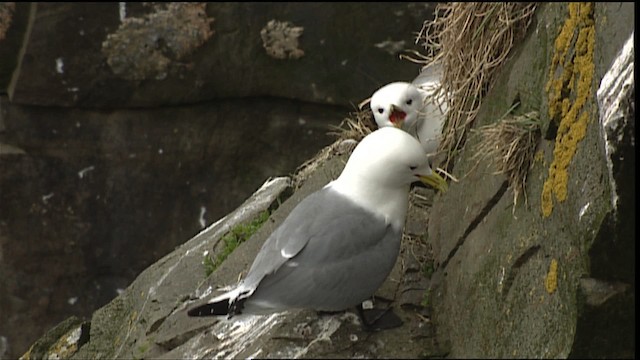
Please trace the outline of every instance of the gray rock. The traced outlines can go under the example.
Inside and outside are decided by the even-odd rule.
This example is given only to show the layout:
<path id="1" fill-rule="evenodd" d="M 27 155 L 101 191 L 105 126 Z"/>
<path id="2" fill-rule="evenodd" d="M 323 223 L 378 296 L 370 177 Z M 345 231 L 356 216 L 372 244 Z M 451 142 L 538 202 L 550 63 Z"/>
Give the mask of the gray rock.
<path id="1" fill-rule="evenodd" d="M 216 287 L 234 285 L 239 275 L 246 271 L 266 238 L 302 198 L 323 186 L 330 180 L 338 176 L 344 164 L 345 156 L 335 156 L 319 166 L 297 191 L 273 212 L 271 218 L 249 239 L 240 245 L 210 277 L 206 278 L 200 263 L 204 250 L 215 251 L 214 243 L 239 220 L 237 216 L 244 215 L 245 220 L 270 205 L 268 200 L 256 205 L 253 197 L 235 211 L 183 245 L 174 252 L 143 272 L 122 295 L 93 315 L 90 342 L 71 358 L 110 358 L 117 357 L 170 358 L 194 358 L 219 357 L 232 358 L 261 357 L 269 358 L 296 357 L 416 357 L 437 347 L 427 315 L 416 316 L 416 309 L 422 309 L 419 304 L 394 308 L 406 323 L 402 328 L 382 333 L 364 333 L 354 312 L 323 316 L 307 311 L 292 312 L 260 317 L 237 317 L 229 321 L 212 318 L 189 318 L 185 312 L 198 297 L 208 294 Z M 388 280 L 377 294 L 394 299 L 400 287 L 409 288 L 402 280 L 405 271 L 402 260 L 397 264 Z M 405 246 L 402 251 L 402 259 L 409 259 L 421 251 Z M 412 216 L 425 216 L 422 209 L 412 209 Z"/>
<path id="2" fill-rule="evenodd" d="M 585 108 L 589 118 L 584 139 L 580 141 L 568 169 L 567 198 L 562 202 L 555 200 L 551 216 L 543 217 L 542 192 L 556 148 L 555 139 L 543 140 L 539 146 L 540 156 L 529 171 L 526 190 L 528 203 L 518 205 L 512 215 L 510 211 L 513 196 L 504 177 L 490 175 L 494 169 L 485 161 L 459 183 L 451 185 L 449 192 L 435 201 L 429 221 L 429 238 L 433 243 L 438 269 L 434 275 L 439 281 L 433 285 L 436 325 L 439 340 L 451 343 L 450 357 L 563 357 L 569 356 L 626 357 L 634 347 L 633 332 L 632 288 L 616 293 L 608 302 L 615 304 L 616 312 L 610 311 L 608 334 L 600 330 L 605 322 L 592 322 L 604 317 L 585 307 L 580 291 L 582 278 L 616 279 L 631 283 L 633 279 L 635 237 L 628 226 L 611 227 L 611 223 L 632 224 L 635 210 L 630 209 L 635 197 L 626 196 L 618 210 L 612 207 L 612 191 L 615 182 L 629 192 L 629 168 L 633 168 L 634 145 L 627 135 L 615 139 L 621 166 L 614 182 L 609 180 L 604 138 L 598 121 L 599 113 L 608 112 L 608 108 L 598 108 L 595 95 L 600 81 L 633 30 L 630 4 L 598 3 L 595 7 L 595 33 L 594 80 Z M 555 39 L 567 13 L 566 5 L 549 4 L 537 9 L 537 22 L 531 25 L 529 36 L 507 64 L 481 107 L 475 127 L 495 121 L 509 108 L 515 96 L 520 95 L 522 111 L 535 109 L 545 116 L 547 109 L 545 86 Z M 473 159 L 473 143 L 467 143 L 453 170 L 454 175 L 468 173 L 476 163 Z M 634 122 L 621 121 L 621 132 L 629 135 Z M 597 20 L 607 17 L 606 24 Z M 624 115 L 626 120 L 634 115 Z"/>

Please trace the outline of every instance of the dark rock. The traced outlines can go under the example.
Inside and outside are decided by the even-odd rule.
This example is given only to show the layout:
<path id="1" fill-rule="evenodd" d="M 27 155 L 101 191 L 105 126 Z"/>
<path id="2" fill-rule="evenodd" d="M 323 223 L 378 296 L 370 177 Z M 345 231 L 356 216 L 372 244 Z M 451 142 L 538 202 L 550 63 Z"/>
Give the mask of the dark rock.
<path id="1" fill-rule="evenodd" d="M 635 356 L 635 249 L 636 245 L 635 220 L 636 199 L 635 193 L 635 116 L 634 39 L 632 34 L 612 63 L 600 84 L 597 94 L 600 111 L 600 125 L 604 143 L 611 193 L 610 199 L 613 209 L 606 217 L 589 252 L 590 278 L 581 279 L 579 295 L 584 303 L 578 319 L 574 346 L 569 357 L 574 358 L 629 358 Z"/>
<path id="2" fill-rule="evenodd" d="M 29 24 L 28 38 L 9 93 L 13 102 L 22 104 L 93 107 L 145 107 L 191 103 L 220 98 L 258 96 L 273 96 L 319 103 L 346 105 L 359 103 L 381 85 L 401 79 L 410 80 L 417 74 L 417 66 L 398 58 L 398 51 L 417 48 L 412 37 L 426 19 L 432 19 L 434 4 L 416 3 L 207 3 L 179 4 L 91 3 L 38 3 Z M 275 50 L 271 43 L 265 47 L 261 33 L 266 36 L 269 22 L 288 23 L 290 46 L 297 42 L 293 48 Z M 273 57 L 274 52 L 284 51 L 284 58 Z"/>
<path id="3" fill-rule="evenodd" d="M 31 10 L 31 3 L 23 2 L 4 2 L 0 4 L 0 59 L 3 59 L 0 63 L 0 94 L 5 94 L 11 80 L 12 75 L 17 66 L 21 48 L 23 43 Z"/>
<path id="4" fill-rule="evenodd" d="M 0 335 L 7 337 L 14 356 L 18 356 L 47 328 L 71 315 L 86 316 L 115 297 L 144 269 L 208 225 L 227 214 L 270 177 L 291 174 L 297 166 L 331 141 L 328 124 L 336 125 L 347 114 L 345 109 L 274 99 L 242 99 L 218 101 L 207 104 L 158 109 L 101 111 L 21 106 L 9 103 L 3 98 L 0 104 L 5 130 L 0 135 L 0 290 Z"/>

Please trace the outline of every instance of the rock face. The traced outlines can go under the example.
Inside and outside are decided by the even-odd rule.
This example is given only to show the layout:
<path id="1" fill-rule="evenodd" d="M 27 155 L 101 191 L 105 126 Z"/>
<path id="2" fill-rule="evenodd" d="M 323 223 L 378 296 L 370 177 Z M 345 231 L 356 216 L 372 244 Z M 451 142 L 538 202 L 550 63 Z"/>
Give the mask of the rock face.
<path id="1" fill-rule="evenodd" d="M 140 3 L 107 3 L 95 4 L 33 3 L 31 7 L 26 45 L 9 91 L 12 102 L 23 104 L 92 107 L 145 107 L 192 103 L 219 98 L 261 96 L 268 96 L 348 106 L 358 103 L 371 94 L 373 89 L 399 78 L 410 79 L 417 74 L 417 67 L 398 59 L 398 52 L 407 49 L 417 49 L 411 38 L 423 21 L 432 17 L 434 4 L 407 3 L 396 5 L 380 3 L 315 4 L 311 3 L 208 3 L 144 5 Z M 397 44 L 395 50 L 384 44 Z M 277 23 L 285 24 L 278 30 Z"/>
<path id="2" fill-rule="evenodd" d="M 374 333 L 363 332 L 355 314 L 349 312 L 338 315 L 320 316 L 308 311 L 262 317 L 242 317 L 229 321 L 212 318 L 189 318 L 185 312 L 198 297 L 212 292 L 215 287 L 234 284 L 239 274 L 247 270 L 257 252 L 266 238 L 300 200 L 339 175 L 346 159 L 344 154 L 338 154 L 320 166 L 308 180 L 273 212 L 269 220 L 248 240 L 240 245 L 210 277 L 206 277 L 202 262 L 205 252 L 214 253 L 220 251 L 221 236 L 239 223 L 247 221 L 263 210 L 275 206 L 290 182 L 285 178 L 279 178 L 267 183 L 238 209 L 208 228 L 144 271 L 123 294 L 95 313 L 92 319 L 89 342 L 83 345 L 73 358 L 236 358 L 259 357 L 273 358 L 306 357 L 376 357 L 415 358 L 424 353 L 436 353 L 437 348 L 426 310 L 419 304 L 427 284 L 416 257 L 425 253 L 425 248 L 419 244 L 405 244 L 400 260 L 378 294 L 403 305 L 396 310 L 406 323 L 403 327 L 386 332 Z M 411 210 L 414 232 L 424 231 L 422 220 L 428 215 L 428 209 L 414 205 Z M 40 342 L 25 358 L 35 358 L 54 353 Z"/>
<path id="3" fill-rule="evenodd" d="M 321 165 L 289 198 L 283 193 L 287 179 L 270 182 L 243 205 L 148 268 L 119 296 L 91 316 L 89 337 L 70 358 L 121 358 L 378 357 L 397 358 L 436 357 L 632 357 L 635 351 L 635 256 L 635 158 L 633 56 L 633 6 L 629 3 L 599 3 L 584 12 L 568 11 L 566 3 L 541 4 L 524 42 L 515 49 L 484 101 L 474 127 L 495 122 L 520 98 L 520 112 L 539 111 L 547 129 L 554 120 L 559 131 L 546 131 L 527 178 L 526 200 L 513 207 L 513 195 L 503 175 L 495 175 L 491 164 L 473 159 L 474 137 L 470 137 L 451 170 L 461 181 L 450 185 L 448 193 L 435 195 L 431 207 L 423 207 L 424 192 L 413 194 L 401 257 L 378 295 L 393 301 L 394 309 L 405 322 L 401 328 L 375 333 L 362 333 L 352 312 L 322 317 L 310 311 L 234 319 L 188 318 L 185 309 L 217 287 L 232 285 L 249 266 L 262 243 L 299 200 L 340 174 L 346 154 L 336 154 Z M 215 254 L 221 252 L 221 237 L 237 224 L 248 220 L 264 209 L 278 206 L 269 219 L 252 237 L 238 247 L 208 278 L 202 264 L 205 251 Z M 37 358 L 58 348 L 57 343 L 69 344 L 69 334 L 82 334 L 87 324 L 69 320 L 63 335 L 53 337 L 50 343 L 39 342 L 25 358 Z M 572 54 L 583 57 L 575 63 L 572 55 L 559 62 L 553 61 L 561 29 L 566 29 Z M 569 107 L 580 104 L 575 122 L 563 123 L 568 116 L 555 120 L 549 108 L 566 101 Z M 556 99 L 546 85 L 556 77 L 575 80 Z M 557 174 L 550 168 L 562 157 L 567 177 L 559 177 L 548 197 L 544 185 Z M 571 21 L 575 14 L 588 16 L 588 21 Z M 566 140 L 563 136 L 584 130 L 581 136 Z M 571 87 L 581 79 L 587 87 Z M 303 26 L 293 19 L 292 26 Z"/>
<path id="4" fill-rule="evenodd" d="M 250 99 L 222 100 L 205 104 L 145 110 L 117 110 L 107 111 L 19 106 L 0 98 L 5 129 L 0 135 L 0 219 L 0 275 L 0 334 L 8 337 L 11 348 L 25 350 L 42 331 L 71 315 L 85 317 L 117 295 L 144 269 L 183 242 L 236 207 L 268 177 L 293 172 L 297 166 L 332 140 L 327 134 L 329 124 L 338 125 L 346 110 L 341 108 L 299 103 L 282 99 Z"/>
<path id="5" fill-rule="evenodd" d="M 594 29 L 571 28 L 566 4 L 549 4 L 537 10 L 537 23 L 531 25 L 528 38 L 516 51 L 482 106 L 477 126 L 493 122 L 505 113 L 516 97 L 520 97 L 522 111 L 538 110 L 547 126 L 551 121 L 548 109 L 553 98 L 548 91 L 549 73 L 562 77 L 563 72 L 575 71 L 575 81 L 586 79 L 589 68 L 593 77 L 584 87 L 571 91 L 565 102 L 574 105 L 583 97 L 584 103 L 574 123 L 560 125 L 557 135 L 542 140 L 534 163 L 527 177 L 527 203 L 518 205 L 511 214 L 513 196 L 503 176 L 491 176 L 492 165 L 484 163 L 437 201 L 431 211 L 440 215 L 429 219 L 429 239 L 433 242 L 437 268 L 433 289 L 437 327 L 440 339 L 447 339 L 451 357 L 625 357 L 632 356 L 634 347 L 633 300 L 634 233 L 629 229 L 635 206 L 635 191 L 625 178 L 626 169 L 634 166 L 633 143 L 633 110 L 617 111 L 616 137 L 604 137 L 599 118 L 618 107 L 612 104 L 600 108 L 596 95 L 602 79 L 633 32 L 633 17 L 630 4 L 596 4 L 590 15 Z M 565 63 L 551 72 L 549 62 L 560 49 L 556 48 L 561 28 L 572 39 L 569 54 L 583 57 L 584 62 L 569 66 Z M 555 181 L 551 198 L 545 197 L 546 185 L 559 158 L 569 159 L 565 182 Z M 454 167 L 454 174 L 466 174 L 477 164 L 472 160 L 474 144 L 471 139 Z M 611 298 L 597 306 L 587 300 L 598 290 L 583 281 L 593 277 Z M 608 316 L 610 333 L 606 335 L 598 329 Z M 604 150 L 610 147 L 617 149 L 616 156 Z M 613 206 L 611 198 L 626 199 Z M 561 189 L 567 189 L 564 201 L 559 194 Z M 576 133 L 583 129 L 585 134 L 581 140 Z M 611 177 L 611 160 L 616 162 Z M 560 138 L 568 133 L 576 138 Z M 592 50 L 583 54 L 579 47 Z"/>
<path id="6" fill-rule="evenodd" d="M 326 134 L 378 86 L 401 77 L 410 80 L 418 71 L 415 65 L 397 58 L 399 50 L 415 48 L 412 35 L 432 13 L 434 4 L 408 3 L 396 4 L 130 3 L 0 3 L 0 357 L 17 358 L 47 329 L 72 315 L 85 319 L 121 292 L 144 269 L 207 226 L 233 210 L 269 177 L 287 175 L 335 138 Z"/>

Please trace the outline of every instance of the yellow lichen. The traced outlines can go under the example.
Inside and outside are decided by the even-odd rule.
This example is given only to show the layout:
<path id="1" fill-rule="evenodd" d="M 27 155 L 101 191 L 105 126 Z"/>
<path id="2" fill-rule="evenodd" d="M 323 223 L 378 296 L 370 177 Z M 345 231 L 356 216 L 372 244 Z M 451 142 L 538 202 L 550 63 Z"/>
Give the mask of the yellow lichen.
<path id="1" fill-rule="evenodd" d="M 552 184 L 549 182 L 545 182 L 543 186 L 542 195 L 542 211 L 544 216 L 546 217 L 550 215 L 552 211 L 553 207 L 552 206 L 553 202 L 552 201 Z"/>
<path id="2" fill-rule="evenodd" d="M 556 259 L 552 259 L 549 268 L 547 275 L 545 279 L 545 288 L 548 293 L 551 294 L 557 289 L 557 279 L 558 263 Z"/>
<path id="3" fill-rule="evenodd" d="M 49 348 L 45 357 L 43 358 L 50 359 L 68 359 L 74 354 L 78 351 L 78 343 L 82 330 L 81 326 L 78 326 L 68 331 L 64 336 L 63 336 L 54 344 Z"/>
<path id="4" fill-rule="evenodd" d="M 591 95 L 594 71 L 594 65 L 595 27 L 593 17 L 593 3 L 568 3 L 568 10 L 569 14 L 554 43 L 554 51 L 549 72 L 549 79 L 546 86 L 549 101 L 548 110 L 551 121 L 556 122 L 558 127 L 553 155 L 553 160 L 549 168 L 548 176 L 543 186 L 541 197 L 541 204 L 543 216 L 548 217 L 553 211 L 553 198 L 560 202 L 567 199 L 568 168 L 575 153 L 579 142 L 585 137 L 587 125 L 590 115 L 585 106 Z M 573 55 L 567 58 L 573 45 Z"/>

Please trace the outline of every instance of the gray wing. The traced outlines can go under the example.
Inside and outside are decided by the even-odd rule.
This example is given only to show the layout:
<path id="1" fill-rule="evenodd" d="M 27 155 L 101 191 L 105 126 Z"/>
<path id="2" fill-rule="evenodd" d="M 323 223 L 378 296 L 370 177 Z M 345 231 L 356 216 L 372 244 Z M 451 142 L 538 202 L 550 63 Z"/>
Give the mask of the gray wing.
<path id="1" fill-rule="evenodd" d="M 446 118 L 447 108 L 446 98 L 439 88 L 443 70 L 440 63 L 432 63 L 419 74 L 412 82 L 422 90 L 426 97 L 424 106 L 421 111 L 420 120 L 417 122 L 415 132 L 411 134 L 418 138 L 426 153 L 432 157 L 437 153 L 442 135 L 442 130 Z"/>
<path id="2" fill-rule="evenodd" d="M 308 229 L 318 223 L 315 214 L 323 208 L 323 198 L 322 194 L 325 189 L 321 190 L 311 194 L 301 201 L 291 212 L 283 222 L 267 239 L 261 248 L 250 269 L 244 282 L 247 284 L 256 284 L 261 281 L 265 275 L 273 273 L 283 265 L 288 260 L 299 253 L 307 244 L 311 237 L 304 235 L 308 233 Z"/>
<path id="3" fill-rule="evenodd" d="M 248 311 L 253 307 L 284 309 L 289 308 L 313 308 L 323 310 L 340 310 L 358 303 L 374 293 L 388 275 L 396 260 L 400 244 L 401 230 L 393 228 L 382 219 L 363 209 L 329 188 L 321 190 L 309 196 L 295 208 L 289 216 L 265 243 L 254 263 L 247 278 L 257 282 L 257 289 L 245 304 Z"/>

